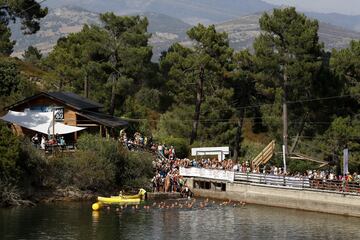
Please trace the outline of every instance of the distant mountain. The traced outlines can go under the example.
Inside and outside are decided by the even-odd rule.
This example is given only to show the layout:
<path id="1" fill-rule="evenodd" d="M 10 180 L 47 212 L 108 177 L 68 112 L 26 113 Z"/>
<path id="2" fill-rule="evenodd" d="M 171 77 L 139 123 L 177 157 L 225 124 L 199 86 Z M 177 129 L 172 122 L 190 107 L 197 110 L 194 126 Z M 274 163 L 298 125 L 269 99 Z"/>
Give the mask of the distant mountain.
<path id="1" fill-rule="evenodd" d="M 150 45 L 153 46 L 153 60 L 156 60 L 160 58 L 162 52 L 168 49 L 173 43 L 178 42 L 182 42 L 187 40 L 187 36 L 186 31 L 192 27 L 188 24 L 178 19 L 162 14 L 152 13 L 147 12 L 139 14 L 147 17 L 149 21 L 149 25 L 148 30 L 152 35 L 149 42 Z"/>
<path id="2" fill-rule="evenodd" d="M 154 12 L 174 17 L 190 24 L 197 24 L 198 22 L 207 23 L 218 23 L 233 19 L 245 15 L 251 14 L 255 12 L 260 12 L 274 8 L 274 5 L 272 5 L 260 0 L 79 0 L 75 1 L 71 0 L 60 0 L 56 1 L 48 1 L 47 4 L 51 7 L 58 7 L 66 5 L 75 5 L 94 12 L 101 12 L 112 11 L 122 15 L 127 14 L 141 12 Z"/>
<path id="3" fill-rule="evenodd" d="M 27 47 L 31 45 L 37 47 L 41 52 L 46 54 L 50 52 L 57 41 L 61 37 L 67 36 L 68 34 L 81 31 L 84 24 L 95 24 L 99 23 L 98 14 L 96 13 L 90 12 L 78 7 L 65 7 L 63 8 L 51 9 L 48 14 L 45 18 L 41 20 L 40 29 L 36 34 L 30 35 L 24 35 L 21 33 L 19 24 L 13 25 L 11 26 L 12 32 L 12 38 L 17 42 L 14 49 L 14 56 L 20 56 Z"/>
<path id="4" fill-rule="evenodd" d="M 35 35 L 24 35 L 21 33 L 19 25 L 13 25 L 12 28 L 13 35 L 11 37 L 17 41 L 15 46 L 13 56 L 21 57 L 22 53 L 31 45 L 36 47 L 41 50 L 42 53 L 46 54 L 50 52 L 57 41 L 61 37 L 67 36 L 68 34 L 81 31 L 84 24 L 100 24 L 98 13 L 90 12 L 81 8 L 71 6 L 73 7 L 63 7 L 55 9 L 51 9 L 46 17 L 41 22 L 40 30 Z M 146 16 L 149 20 L 148 32 L 153 33 L 149 43 L 153 46 L 154 58 L 155 59 L 159 58 L 162 51 L 166 50 L 172 43 L 184 41 L 186 38 L 186 31 L 192 26 L 177 19 L 166 15 L 154 13 L 142 13 L 139 15 Z"/>
<path id="5" fill-rule="evenodd" d="M 251 48 L 254 40 L 260 33 L 259 20 L 262 14 L 252 14 L 254 15 L 244 16 L 237 19 L 220 24 L 216 26 L 218 31 L 224 31 L 229 34 L 230 44 L 233 48 L 237 50 L 247 48 Z M 326 49 L 330 49 L 334 48 L 338 49 L 347 47 L 350 41 L 354 39 L 360 39 L 360 33 L 346 29 L 326 23 L 320 22 L 319 27 L 319 35 L 320 41 L 324 42 Z"/>
<path id="6" fill-rule="evenodd" d="M 347 15 L 335 13 L 328 13 L 330 14 L 311 12 L 305 12 L 305 15 L 317 19 L 322 22 L 327 23 L 338 26 L 355 31 L 359 31 L 360 33 L 360 15 Z"/>
<path id="7" fill-rule="evenodd" d="M 63 6 L 74 5 L 85 9 L 92 12 L 101 12 L 112 11 L 122 15 L 140 12 L 153 12 L 163 14 L 177 18 L 187 23 L 194 25 L 200 22 L 206 24 L 212 23 L 213 24 L 220 23 L 248 15 L 273 9 L 281 6 L 270 4 L 260 0 L 76 0 L 59 0 L 55 1 L 48 1 L 44 3 L 53 8 L 58 8 Z M 304 12 L 307 16 L 315 18 L 323 22 L 349 29 L 356 31 L 360 31 L 360 15 L 355 16 L 333 13 L 328 14 L 312 12 Z"/>
<path id="8" fill-rule="evenodd" d="M 13 26 L 13 37 L 17 42 L 14 55 L 20 57 L 23 52 L 28 46 L 32 45 L 38 48 L 45 54 L 51 51 L 58 39 L 71 33 L 81 31 L 83 24 L 99 24 L 98 14 L 76 7 L 64 7 L 50 10 L 48 15 L 41 21 L 41 27 L 39 32 L 33 35 L 22 35 L 18 26 Z M 180 20 L 163 14 L 146 12 L 140 14 L 149 18 L 149 25 L 148 29 L 152 34 L 149 44 L 153 47 L 153 61 L 159 59 L 162 51 L 166 51 L 170 45 L 176 42 L 180 42 L 185 45 L 191 44 L 186 36 L 186 31 L 192 26 Z M 230 44 L 236 50 L 247 48 L 251 48 L 254 40 L 260 33 L 258 21 L 261 15 L 260 13 L 241 17 L 231 21 L 216 25 L 217 31 L 224 31 L 229 34 Z M 324 42 L 327 49 L 347 47 L 349 42 L 353 39 L 360 39 L 360 33 L 348 30 L 325 23 L 320 23 L 320 28 L 319 32 L 320 40 Z"/>

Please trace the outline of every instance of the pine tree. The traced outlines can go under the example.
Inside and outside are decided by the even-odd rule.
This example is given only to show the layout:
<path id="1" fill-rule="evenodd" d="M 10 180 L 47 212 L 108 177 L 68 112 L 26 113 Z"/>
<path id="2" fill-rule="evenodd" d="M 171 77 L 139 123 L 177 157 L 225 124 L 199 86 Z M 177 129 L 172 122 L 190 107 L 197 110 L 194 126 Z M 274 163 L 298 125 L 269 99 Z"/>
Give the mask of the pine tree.
<path id="1" fill-rule="evenodd" d="M 241 149 L 241 142 L 243 139 L 243 135 L 242 135 L 244 120 L 246 113 L 246 106 L 257 103 L 253 101 L 257 96 L 257 92 L 255 88 L 255 81 L 254 77 L 255 69 L 254 58 L 248 50 L 244 50 L 239 52 L 234 55 L 233 65 L 233 69 L 231 73 L 231 78 L 232 80 L 231 85 L 234 90 L 233 103 L 235 109 L 236 123 L 236 131 L 235 138 L 233 142 L 234 146 L 234 159 L 238 159 Z M 248 110 L 253 111 L 253 108 Z"/>
<path id="2" fill-rule="evenodd" d="M 151 84 L 148 78 L 152 77 L 154 65 L 151 62 L 152 53 L 151 48 L 148 44 L 148 40 L 150 36 L 147 32 L 147 27 L 148 23 L 147 19 L 137 16 L 117 16 L 111 12 L 99 15 L 103 26 L 91 26 L 85 25 L 80 33 L 71 34 L 67 37 L 60 39 L 54 49 L 43 62 L 44 67 L 48 69 L 50 73 L 49 78 L 52 88 L 66 89 L 83 94 L 103 103 L 111 115 L 116 111 L 123 112 L 124 104 L 128 97 L 135 95 L 143 85 L 147 83 Z M 51 81 L 54 77 L 56 81 Z"/>
<path id="3" fill-rule="evenodd" d="M 4 23 L 0 22 L 0 55 L 9 56 L 10 56 L 13 51 L 13 46 L 15 45 L 15 41 L 13 41 L 9 38 L 11 38 L 11 32 L 10 30 Z"/>
<path id="4" fill-rule="evenodd" d="M 313 98 L 313 86 L 316 81 L 316 77 L 322 62 L 322 53 L 323 45 L 319 43 L 318 30 L 318 21 L 309 19 L 305 15 L 297 13 L 295 8 L 286 8 L 284 9 L 274 9 L 272 14 L 265 13 L 260 19 L 260 26 L 262 33 L 256 39 L 254 43 L 255 55 L 255 61 L 259 70 L 257 76 L 258 80 L 258 88 L 262 93 L 273 101 L 281 101 L 283 112 L 283 142 L 286 148 L 287 153 L 288 132 L 287 125 L 288 120 L 287 105 L 287 101 Z M 299 114 L 305 115 L 303 111 L 297 112 L 292 104 L 290 118 L 299 119 Z M 275 112 L 274 108 L 270 110 L 268 107 L 264 107 L 262 111 L 266 110 L 270 114 Z M 279 122 L 270 121 L 269 124 L 273 123 L 275 128 L 278 128 Z"/>
<path id="5" fill-rule="evenodd" d="M 12 53 L 15 41 L 10 40 L 11 35 L 11 31 L 8 27 L 9 21 L 16 22 L 17 20 L 21 20 L 21 28 L 25 34 L 32 34 L 38 31 L 40 27 L 39 20 L 47 15 L 48 9 L 46 8 L 41 8 L 41 5 L 34 0 L 20 0 L 14 1 L 0 0 L 0 54 L 8 56 Z"/>
<path id="6" fill-rule="evenodd" d="M 25 62 L 26 61 L 35 64 L 39 63 L 40 59 L 41 61 L 42 56 L 41 52 L 35 47 L 31 46 L 29 46 L 27 50 L 26 50 L 22 56 L 23 56 Z"/>

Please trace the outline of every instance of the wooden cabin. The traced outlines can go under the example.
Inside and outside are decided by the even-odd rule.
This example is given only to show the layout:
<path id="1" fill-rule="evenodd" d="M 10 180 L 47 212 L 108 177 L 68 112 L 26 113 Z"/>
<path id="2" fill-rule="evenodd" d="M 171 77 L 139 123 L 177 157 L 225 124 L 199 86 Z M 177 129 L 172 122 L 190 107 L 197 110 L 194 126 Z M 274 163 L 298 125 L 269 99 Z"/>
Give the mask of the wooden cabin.
<path id="1" fill-rule="evenodd" d="M 67 139 L 71 138 L 71 140 L 76 141 L 78 135 L 84 132 L 98 133 L 102 136 L 114 136 L 114 129 L 123 127 L 128 124 L 125 120 L 112 116 L 102 112 L 103 105 L 86 98 L 70 92 L 43 92 L 24 99 L 5 108 L 8 112 L 9 110 L 19 112 L 29 111 L 48 112 L 53 111 L 56 122 L 61 122 L 66 125 L 80 127 L 85 127 L 86 129 L 79 132 L 75 132 L 71 134 L 73 136 L 67 136 Z M 12 123 L 12 128 L 15 134 L 20 135 L 25 135 L 30 136 L 34 134 L 34 131 Z"/>

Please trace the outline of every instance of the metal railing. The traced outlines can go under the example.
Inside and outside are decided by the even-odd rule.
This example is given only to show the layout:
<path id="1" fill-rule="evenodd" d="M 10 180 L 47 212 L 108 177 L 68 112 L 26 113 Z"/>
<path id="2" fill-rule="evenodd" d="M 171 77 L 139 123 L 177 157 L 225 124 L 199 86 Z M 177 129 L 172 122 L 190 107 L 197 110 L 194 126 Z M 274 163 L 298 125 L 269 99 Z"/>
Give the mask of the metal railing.
<path id="1" fill-rule="evenodd" d="M 309 186 L 313 189 L 341 192 L 347 193 L 351 193 L 360 194 L 360 183 L 357 181 L 336 180 L 321 179 L 312 179 L 310 182 L 311 186 Z"/>
<path id="2" fill-rule="evenodd" d="M 272 175 L 260 174 L 248 173 L 234 172 L 234 182 L 240 182 L 266 185 L 287 187 L 292 188 L 308 189 L 328 191 L 334 192 L 349 193 L 360 195 L 360 181 L 339 180 L 317 179 L 311 179 L 307 177 L 294 177 L 278 175 Z"/>
<path id="3" fill-rule="evenodd" d="M 235 172 L 234 181 L 237 182 L 247 182 L 261 184 L 280 186 L 284 186 L 300 188 L 308 188 L 311 186 L 309 178 L 307 177 L 300 178 L 294 177 L 275 175 L 258 174 L 250 173 L 241 173 Z"/>

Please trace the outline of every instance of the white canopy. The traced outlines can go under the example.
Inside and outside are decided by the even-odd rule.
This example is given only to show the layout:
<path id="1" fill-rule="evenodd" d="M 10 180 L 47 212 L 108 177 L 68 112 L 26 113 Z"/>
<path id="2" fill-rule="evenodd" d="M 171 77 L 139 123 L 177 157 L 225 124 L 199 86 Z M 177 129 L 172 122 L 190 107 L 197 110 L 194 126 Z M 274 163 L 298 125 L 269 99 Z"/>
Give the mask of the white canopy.
<path id="1" fill-rule="evenodd" d="M 38 132 L 46 134 L 53 134 L 53 112 L 47 112 L 27 111 L 23 112 L 9 111 L 6 115 L 0 118 L 3 120 Z M 61 135 L 75 132 L 86 129 L 82 127 L 70 126 L 59 122 L 55 122 L 54 129 L 54 134 L 58 134 Z"/>

